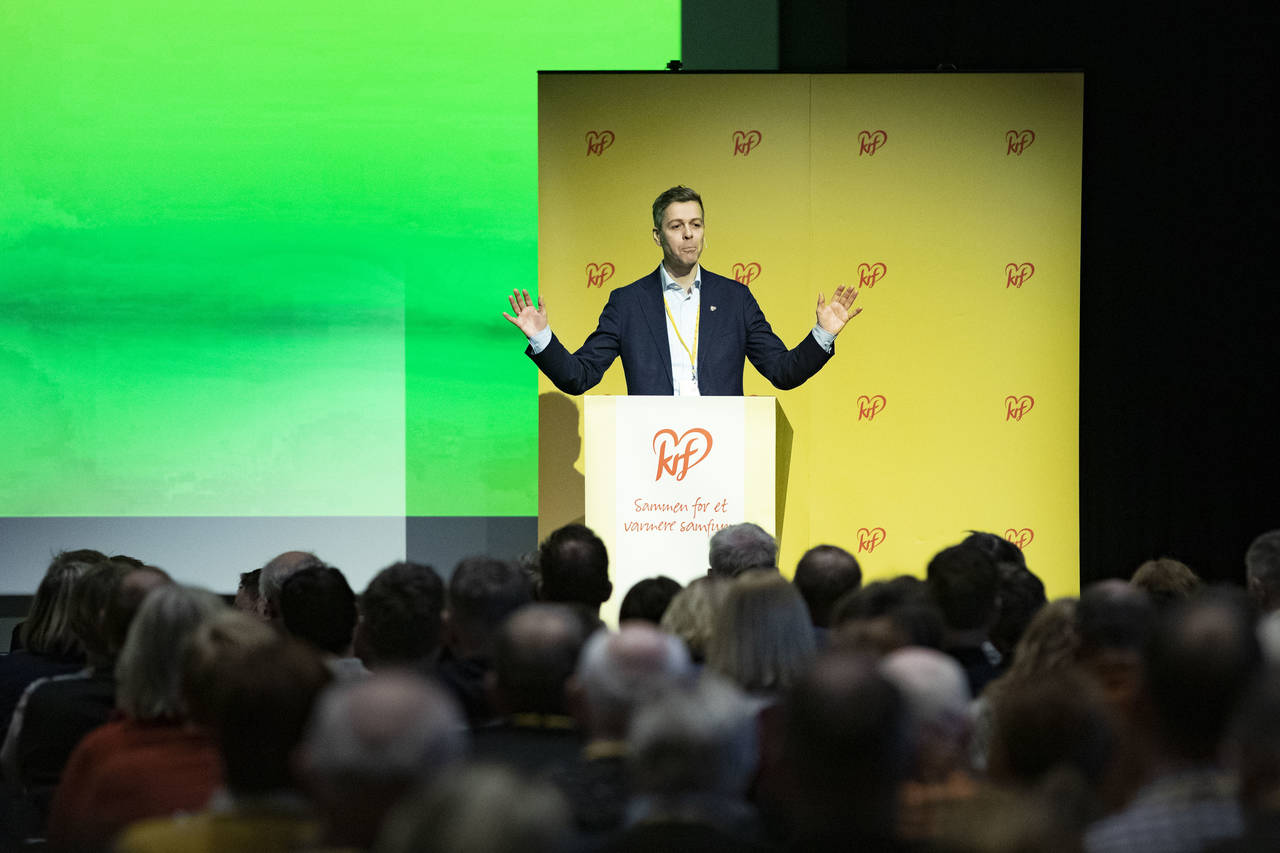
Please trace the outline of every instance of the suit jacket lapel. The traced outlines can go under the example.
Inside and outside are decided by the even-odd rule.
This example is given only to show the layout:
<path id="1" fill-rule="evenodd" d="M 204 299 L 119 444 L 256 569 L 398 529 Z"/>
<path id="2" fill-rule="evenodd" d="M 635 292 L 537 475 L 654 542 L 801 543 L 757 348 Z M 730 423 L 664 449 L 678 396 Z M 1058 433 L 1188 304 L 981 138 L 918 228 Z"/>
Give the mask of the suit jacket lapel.
<path id="1" fill-rule="evenodd" d="M 710 274 L 703 267 L 701 278 L 701 285 L 699 305 L 699 330 L 698 337 L 697 368 L 700 386 L 704 376 L 703 367 L 710 358 L 707 354 L 708 349 L 713 349 L 719 339 L 717 322 L 718 316 L 712 310 L 721 294 L 718 284 Z"/>
<path id="2" fill-rule="evenodd" d="M 642 312 L 653 336 L 654 342 L 658 355 L 657 360 L 661 365 L 668 382 L 674 387 L 671 364 L 670 346 L 660 272 L 656 268 L 646 280 L 644 286 L 645 296 L 641 301 Z"/>

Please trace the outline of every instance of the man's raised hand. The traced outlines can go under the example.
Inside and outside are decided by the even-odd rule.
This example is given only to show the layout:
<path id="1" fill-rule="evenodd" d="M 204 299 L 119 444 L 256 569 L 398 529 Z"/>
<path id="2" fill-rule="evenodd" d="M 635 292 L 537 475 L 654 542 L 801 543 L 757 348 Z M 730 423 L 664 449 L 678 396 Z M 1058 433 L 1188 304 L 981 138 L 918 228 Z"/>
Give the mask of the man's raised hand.
<path id="1" fill-rule="evenodd" d="M 838 335 L 848 321 L 862 311 L 861 307 L 849 311 L 857 295 L 857 289 L 852 286 L 839 285 L 835 291 L 830 302 L 826 302 L 822 293 L 818 294 L 816 313 L 817 321 L 822 328 L 833 335 Z"/>
<path id="2" fill-rule="evenodd" d="M 527 290 L 515 289 L 509 299 L 513 315 L 503 311 L 503 316 L 510 322 L 519 328 L 530 338 L 547 327 L 548 323 L 547 314 L 542 297 L 538 296 L 536 308 Z"/>

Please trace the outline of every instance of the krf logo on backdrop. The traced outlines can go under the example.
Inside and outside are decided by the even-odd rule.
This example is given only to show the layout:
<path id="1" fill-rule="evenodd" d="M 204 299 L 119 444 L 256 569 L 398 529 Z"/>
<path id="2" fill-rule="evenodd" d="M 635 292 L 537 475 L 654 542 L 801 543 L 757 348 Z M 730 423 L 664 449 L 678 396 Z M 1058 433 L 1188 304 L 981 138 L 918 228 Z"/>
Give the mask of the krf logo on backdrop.
<path id="1" fill-rule="evenodd" d="M 597 131 L 593 130 L 586 133 L 587 151 L 587 156 L 595 155 L 602 156 L 605 150 L 609 148 L 615 141 L 615 134 L 609 130 Z"/>
<path id="2" fill-rule="evenodd" d="M 615 267 L 612 263 L 606 262 L 598 263 L 588 263 L 585 268 L 588 289 L 593 286 L 599 288 L 608 280 L 612 277 L 615 271 Z"/>
<path id="3" fill-rule="evenodd" d="M 762 274 L 762 266 L 756 262 L 749 262 L 747 263 L 735 263 L 732 268 L 733 278 L 742 284 L 748 286 Z"/>
<path id="4" fill-rule="evenodd" d="M 859 146 L 859 152 L 858 156 L 873 156 L 887 141 L 887 133 L 883 130 L 876 130 L 872 131 L 864 130 L 858 134 Z"/>
<path id="5" fill-rule="evenodd" d="M 761 131 L 755 130 L 744 131 L 742 130 L 734 131 L 733 138 L 733 156 L 741 155 L 746 156 L 761 143 L 762 139 Z"/>

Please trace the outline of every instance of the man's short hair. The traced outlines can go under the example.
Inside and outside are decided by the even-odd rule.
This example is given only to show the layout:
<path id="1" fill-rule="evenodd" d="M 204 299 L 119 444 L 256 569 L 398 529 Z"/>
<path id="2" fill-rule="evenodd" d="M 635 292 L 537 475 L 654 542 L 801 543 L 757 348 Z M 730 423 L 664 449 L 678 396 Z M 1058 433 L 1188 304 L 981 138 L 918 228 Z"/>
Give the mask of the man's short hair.
<path id="1" fill-rule="evenodd" d="M 1001 653 L 1007 667 L 1012 660 L 1017 643 L 1037 613 L 1047 602 L 1044 584 L 1032 571 L 1009 562 L 996 562 L 1000 578 L 999 591 L 999 613 L 989 632 L 990 641 Z"/>
<path id="2" fill-rule="evenodd" d="M 371 674 L 368 678 L 331 685 L 319 697 L 304 740 L 305 767 L 314 784 L 323 785 L 330 796 L 356 799 L 367 789 L 405 786 L 430 780 L 440 769 L 462 758 L 465 747 L 465 722 L 454 700 L 437 686 L 405 670 Z"/>
<path id="3" fill-rule="evenodd" d="M 357 612 L 355 595 L 342 572 L 337 568 L 325 566 L 303 569 L 290 574 L 282 585 L 279 598 L 280 610 L 285 627 L 289 632 L 327 653 L 341 655 L 348 651 L 357 619 Z"/>
<path id="4" fill-rule="evenodd" d="M 942 550 L 931 559 L 927 569 L 927 582 L 949 628 L 956 630 L 967 630 L 988 627 L 997 614 L 999 574 L 995 564 L 981 550 L 957 544 Z"/>
<path id="5" fill-rule="evenodd" d="M 692 685 L 666 691 L 645 704 L 635 713 L 628 735 L 629 768 L 635 789 L 640 792 L 675 798 L 708 793 L 734 797 L 744 796 L 755 772 L 759 758 L 757 706 L 732 683 L 711 673 L 703 673 Z"/>
<path id="6" fill-rule="evenodd" d="M 286 577 L 295 572 L 306 568 L 321 567 L 327 565 L 319 557 L 310 552 L 288 551 L 274 557 L 263 566 L 259 578 L 259 599 L 267 606 L 267 615 L 275 615 L 270 608 L 278 608 L 280 590 Z"/>
<path id="7" fill-rule="evenodd" d="M 602 540 L 589 528 L 580 524 L 569 524 L 553 532 L 540 547 L 541 599 L 550 602 L 575 603 L 596 608 L 609 598 L 613 588 L 609 578 L 607 550 Z"/>
<path id="8" fill-rule="evenodd" d="M 409 562 L 400 562 L 383 569 L 370 582 L 359 602 L 361 616 L 357 654 L 369 667 L 393 664 L 413 664 L 427 661 L 438 651 L 441 640 L 444 588 L 442 580 L 431 566 Z"/>
<path id="9" fill-rule="evenodd" d="M 572 606 L 539 602 L 522 606 L 504 622 L 497 635 L 494 653 L 494 670 L 495 684 L 508 713 L 526 712 L 564 714 L 567 709 L 565 686 L 575 669 L 586 635 L 583 621 Z"/>
<path id="10" fill-rule="evenodd" d="M 148 593 L 157 586 L 173 583 L 172 578 L 161 569 L 150 565 L 127 570 L 113 588 L 111 597 L 107 604 L 104 628 L 104 636 L 111 654 L 118 654 L 124 643 L 131 624 Z"/>
<path id="11" fill-rule="evenodd" d="M 843 595 L 860 587 L 862 580 L 862 571 L 855 557 L 844 549 L 837 546 L 823 544 L 809 549 L 801 558 L 797 566 L 793 581 L 803 597 L 815 626 L 829 627 L 832 608 Z"/>
<path id="12" fill-rule="evenodd" d="M 263 570 L 259 568 L 248 572 L 244 572 L 240 574 L 239 584 L 238 589 L 243 589 L 250 600 L 257 602 L 260 596 L 260 578 Z"/>
<path id="13" fill-rule="evenodd" d="M 1077 605 L 1075 620 L 1080 643 L 1080 655 L 1084 657 L 1106 650 L 1139 651 L 1145 643 L 1155 615 L 1154 607 L 1145 591 L 1122 581 L 1112 579 L 1091 584 L 1082 591 Z"/>
<path id="14" fill-rule="evenodd" d="M 701 197 L 696 191 L 686 186 L 678 185 L 662 192 L 654 201 L 652 210 L 654 229 L 661 229 L 664 213 L 667 207 L 674 203 L 687 202 L 697 202 L 705 215 L 705 208 Z"/>
<path id="15" fill-rule="evenodd" d="M 723 528 L 712 535 L 709 545 L 709 574 L 733 578 L 748 570 L 776 568 L 778 547 L 776 539 L 756 524 L 747 522 Z"/>
<path id="16" fill-rule="evenodd" d="M 624 736 L 631 715 L 641 704 L 663 690 L 686 682 L 695 671 L 687 650 L 679 639 L 643 623 L 624 624 L 617 633 L 599 630 L 587 640 L 578 663 L 576 676 L 587 701 L 589 719 L 597 732 L 608 731 L 619 737 Z"/>
<path id="17" fill-rule="evenodd" d="M 1190 598 L 1201 586 L 1201 580 L 1189 566 L 1175 559 L 1163 557 L 1146 561 L 1139 566 L 1130 579 L 1131 585 L 1146 590 L 1156 608 L 1163 609 L 1177 602 Z"/>
<path id="18" fill-rule="evenodd" d="M 643 579 L 634 584 L 624 597 L 620 606 L 619 621 L 642 620 L 659 626 L 665 612 L 674 598 L 683 588 L 678 582 L 666 576 L 660 576 Z"/>
<path id="19" fill-rule="evenodd" d="M 1257 579 L 1271 589 L 1280 590 L 1280 529 L 1266 532 L 1256 537 L 1249 546 L 1245 555 L 1246 572 L 1248 577 Z"/>
<path id="20" fill-rule="evenodd" d="M 507 561 L 481 556 L 464 558 L 456 566 L 448 584 L 448 607 L 452 622 L 474 632 L 481 632 L 487 635 L 496 630 L 511 613 L 532 600 L 532 588 L 527 576 L 518 566 Z"/>

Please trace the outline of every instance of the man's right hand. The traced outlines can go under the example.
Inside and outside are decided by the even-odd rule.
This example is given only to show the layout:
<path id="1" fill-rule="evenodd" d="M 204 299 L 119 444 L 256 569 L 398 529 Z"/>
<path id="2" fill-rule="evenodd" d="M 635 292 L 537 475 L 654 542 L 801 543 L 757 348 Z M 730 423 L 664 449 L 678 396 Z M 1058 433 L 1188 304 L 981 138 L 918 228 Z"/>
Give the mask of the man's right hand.
<path id="1" fill-rule="evenodd" d="M 510 322 L 516 326 L 530 338 L 547 327 L 548 323 L 547 314 L 542 297 L 539 295 L 536 307 L 530 297 L 528 291 L 516 289 L 509 298 L 510 305 L 514 315 L 503 312 L 503 316 Z"/>

